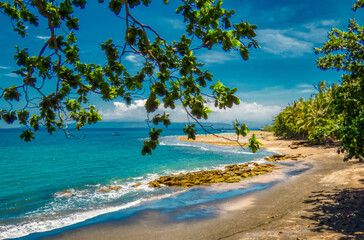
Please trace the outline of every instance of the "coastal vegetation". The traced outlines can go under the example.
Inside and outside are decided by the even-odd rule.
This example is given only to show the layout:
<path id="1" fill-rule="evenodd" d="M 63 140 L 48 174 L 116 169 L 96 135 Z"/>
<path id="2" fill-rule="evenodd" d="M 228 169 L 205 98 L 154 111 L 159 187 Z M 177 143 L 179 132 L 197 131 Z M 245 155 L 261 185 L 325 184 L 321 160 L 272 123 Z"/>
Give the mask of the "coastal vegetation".
<path id="1" fill-rule="evenodd" d="M 293 138 L 303 138 L 312 141 L 322 143 L 336 139 L 340 141 L 341 145 L 338 152 L 346 152 L 345 160 L 355 158 L 360 160 L 364 160 L 364 64 L 364 26 L 360 26 L 354 19 L 350 19 L 347 31 L 333 29 L 329 34 L 329 40 L 320 48 L 315 48 L 316 54 L 324 54 L 317 61 L 319 68 L 323 70 L 334 69 L 343 72 L 340 82 L 342 84 L 334 84 L 328 87 L 325 82 L 321 82 L 318 87 L 318 93 L 313 97 L 306 101 L 300 99 L 284 109 L 274 120 L 274 134 L 277 136 L 283 136 Z M 353 7 L 354 11 L 364 7 L 364 0 L 358 0 Z"/>
<path id="2" fill-rule="evenodd" d="M 364 25 L 360 26 L 353 18 L 349 22 L 348 29 L 344 31 L 337 29 L 333 29 L 329 34 L 329 40 L 320 48 L 315 49 L 317 54 L 325 54 L 318 59 L 318 67 L 323 70 L 332 69 L 340 70 L 344 73 L 341 79 L 341 84 L 335 93 L 334 104 L 334 109 L 336 114 L 342 114 L 343 120 L 339 133 L 339 137 L 342 147 L 341 151 L 347 153 L 346 160 L 354 157 L 363 161 L 364 155 L 364 135 L 363 131 L 364 127 L 364 60 Z M 364 0 L 358 0 L 352 9 L 355 11 L 364 7 Z"/>
<path id="3" fill-rule="evenodd" d="M 206 103 L 213 102 L 215 107 L 221 109 L 231 108 L 241 102 L 235 94 L 238 89 L 225 86 L 221 81 L 213 79 L 213 74 L 204 68 L 204 64 L 197 59 L 196 52 L 201 49 L 209 50 L 215 47 L 221 47 L 223 51 L 238 51 L 244 61 L 249 59 L 249 49 L 259 47 L 255 39 L 257 26 L 244 21 L 234 23 L 229 21 L 236 11 L 222 8 L 222 0 L 199 1 L 195 0 L 183 0 L 181 5 L 176 9 L 176 13 L 182 15 L 185 23 L 185 33 L 170 43 L 150 25 L 137 18 L 135 12 L 143 5 L 147 7 L 151 4 L 152 0 L 99 0 L 98 4 L 108 4 L 110 14 L 115 15 L 120 23 L 113 26 L 119 28 L 124 40 L 105 39 L 99 46 L 105 55 L 102 64 L 94 62 L 83 62 L 81 47 L 77 44 L 78 31 L 82 26 L 77 15 L 87 11 L 86 0 L 66 0 L 60 1 L 30 0 L 28 1 L 0 1 L 0 11 L 11 19 L 9 26 L 23 38 L 28 38 L 28 28 L 40 28 L 44 25 L 49 33 L 49 37 L 41 48 L 15 46 L 16 53 L 14 59 L 19 68 L 12 72 L 22 79 L 18 84 L 0 89 L 0 101 L 9 103 L 9 108 L 0 110 L 0 118 L 9 124 L 16 122 L 28 128 L 19 136 L 26 141 L 34 140 L 34 133 L 43 126 L 50 133 L 62 129 L 68 134 L 67 128 L 70 121 L 75 123 L 75 128 L 79 130 L 85 125 L 100 122 L 102 118 L 95 106 L 90 104 L 89 98 L 91 94 L 97 94 L 105 101 L 121 99 L 127 104 L 131 104 L 134 99 L 145 99 L 145 107 L 147 123 L 150 127 L 149 139 L 144 141 L 142 155 L 149 154 L 157 147 L 162 129 L 151 125 L 156 126 L 160 123 L 167 127 L 171 122 L 168 114 L 155 112 L 159 109 L 174 109 L 180 105 L 190 120 L 195 122 L 207 132 L 212 133 L 206 129 L 199 120 L 208 118 L 211 111 Z M 122 63 L 127 55 L 139 56 L 143 61 L 138 71 L 130 71 Z M 195 124 L 189 122 L 184 129 L 189 138 L 194 138 L 196 133 Z M 245 124 L 235 123 L 234 128 L 238 135 L 246 135 L 247 128 Z M 253 137 L 250 142 L 253 151 L 259 150 L 259 143 Z M 163 1 L 168 5 L 168 0 Z"/>
<path id="4" fill-rule="evenodd" d="M 339 137 L 339 129 L 342 124 L 342 115 L 335 114 L 334 107 L 334 95 L 336 90 L 337 92 L 338 85 L 336 84 L 329 86 L 323 81 L 318 84 L 318 90 L 319 92 L 306 101 L 302 98 L 296 101 L 292 104 L 288 106 L 280 113 L 275 117 L 273 127 L 275 136 L 283 136 L 288 138 L 307 139 L 312 142 L 323 143 L 332 142 Z"/>
<path id="5" fill-rule="evenodd" d="M 263 132 L 264 131 L 273 132 L 274 130 L 274 129 L 273 125 L 267 124 L 269 125 L 266 125 L 260 128 Z"/>

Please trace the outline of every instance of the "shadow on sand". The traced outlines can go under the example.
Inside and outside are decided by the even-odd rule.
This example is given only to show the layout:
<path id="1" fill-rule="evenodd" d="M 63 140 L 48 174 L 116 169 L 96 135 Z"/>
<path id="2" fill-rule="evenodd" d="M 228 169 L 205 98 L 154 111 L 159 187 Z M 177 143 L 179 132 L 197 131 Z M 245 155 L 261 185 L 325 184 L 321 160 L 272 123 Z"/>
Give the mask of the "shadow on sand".
<path id="1" fill-rule="evenodd" d="M 339 239 L 364 239 L 364 188 L 345 188 L 347 189 L 339 190 L 335 189 L 330 192 L 326 192 L 322 191 L 313 193 L 304 203 L 312 205 L 314 208 L 307 209 L 308 215 L 306 216 L 302 216 L 302 218 L 311 220 L 315 223 L 311 227 L 311 231 L 320 232 L 332 231 L 346 235 L 347 236 Z M 364 178 L 360 180 L 364 185 Z"/>

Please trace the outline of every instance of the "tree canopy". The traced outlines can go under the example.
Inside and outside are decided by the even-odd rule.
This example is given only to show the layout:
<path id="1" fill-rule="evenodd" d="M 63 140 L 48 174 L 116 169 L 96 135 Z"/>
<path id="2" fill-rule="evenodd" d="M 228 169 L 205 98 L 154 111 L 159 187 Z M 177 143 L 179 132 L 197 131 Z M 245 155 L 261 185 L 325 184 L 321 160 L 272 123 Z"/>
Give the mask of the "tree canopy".
<path id="1" fill-rule="evenodd" d="M 318 84 L 317 88 L 318 92 L 309 99 L 305 101 L 303 98 L 286 107 L 283 111 L 276 116 L 274 120 L 274 134 L 277 136 L 282 136 L 290 138 L 294 138 L 307 139 L 314 142 L 322 143 L 331 142 L 338 137 L 338 131 L 342 124 L 342 115 L 335 114 L 334 109 L 335 108 L 334 101 L 335 93 L 339 87 L 336 83 L 331 86 L 329 86 L 323 81 Z"/>
<path id="2" fill-rule="evenodd" d="M 346 153 L 344 160 L 355 158 L 360 160 L 364 160 L 364 48 L 364 26 L 360 26 L 354 19 L 350 19 L 347 31 L 343 31 L 338 29 L 332 29 L 328 36 L 328 41 L 320 48 L 315 48 L 316 54 L 324 56 L 318 58 L 317 63 L 319 68 L 323 70 L 333 69 L 344 72 L 341 78 L 340 83 L 329 86 L 323 81 L 316 87 L 318 93 L 306 101 L 302 99 L 285 108 L 281 113 L 277 115 L 274 121 L 274 132 L 276 136 L 283 136 L 293 138 L 301 138 L 323 143 L 336 138 L 340 141 L 341 145 L 339 152 Z M 353 7 L 354 11 L 364 7 L 364 0 L 358 0 Z"/>
<path id="3" fill-rule="evenodd" d="M 347 152 L 346 160 L 354 157 L 362 160 L 364 157 L 364 72 L 364 26 L 360 26 L 354 19 L 350 19 L 347 31 L 343 31 L 338 29 L 333 29 L 329 34 L 329 40 L 320 48 L 315 49 L 317 54 L 325 54 L 318 59 L 318 67 L 324 70 L 333 69 L 340 70 L 344 72 L 341 79 L 341 86 L 336 90 L 334 101 L 335 110 L 336 114 L 342 114 L 343 118 L 343 123 L 340 129 L 340 137 L 342 145 L 341 152 Z M 354 12 L 364 7 L 364 0 L 358 0 L 353 7 Z"/>
<path id="4" fill-rule="evenodd" d="M 108 4 L 111 14 L 118 16 L 124 27 L 124 41 L 116 42 L 112 39 L 107 39 L 99 45 L 105 54 L 105 65 L 81 62 L 77 36 L 80 25 L 75 9 L 87 12 L 87 0 L 65 0 L 61 1 L 51 0 L 15 0 L 11 1 L 0 1 L 0 10 L 10 18 L 14 30 L 24 39 L 28 36 L 27 28 L 41 28 L 40 22 L 45 22 L 50 36 L 34 56 L 30 53 L 36 50 L 15 46 L 14 59 L 19 68 L 13 72 L 23 79 L 21 84 L 6 87 L 2 89 L 0 100 L 8 102 L 10 107 L 0 110 L 0 118 L 9 124 L 17 121 L 28 128 L 19 136 L 26 141 L 32 141 L 35 132 L 43 125 L 49 133 L 68 127 L 68 121 L 76 122 L 75 128 L 80 129 L 86 124 L 101 122 L 101 116 L 95 106 L 89 104 L 89 94 L 99 94 L 104 101 L 120 98 L 129 105 L 134 98 L 146 97 L 145 107 L 148 124 L 157 125 L 161 123 L 167 127 L 171 122 L 168 114 L 155 114 L 156 109 L 174 109 L 178 104 L 182 106 L 189 118 L 202 126 L 200 119 L 207 119 L 211 111 L 207 105 L 210 101 L 220 109 L 230 108 L 241 102 L 234 94 L 238 89 L 225 86 L 221 81 L 213 79 L 213 74 L 204 68 L 202 63 L 198 61 L 195 52 L 201 49 L 211 49 L 219 46 L 225 51 L 238 51 L 244 60 L 249 60 L 249 49 L 259 47 L 255 39 L 257 26 L 244 21 L 233 24 L 230 20 L 235 11 L 222 8 L 223 0 L 182 0 L 175 13 L 183 16 L 185 24 L 185 34 L 169 43 L 151 26 L 135 17 L 133 13 L 141 5 L 148 6 L 152 0 L 98 0 L 99 4 Z M 150 126 L 149 141 L 144 141 L 142 154 L 149 154 L 156 148 L 162 129 Z M 144 59 L 142 67 L 135 73 L 130 72 L 122 63 L 126 53 L 138 55 Z M 249 130 L 245 124 L 235 123 L 234 128 L 237 134 L 245 136 Z M 189 138 L 195 138 L 196 131 L 194 123 L 188 123 L 184 129 Z M 249 143 L 254 152 L 259 149 L 259 143 L 254 136 Z M 25 104 L 18 109 L 13 108 L 13 101 Z M 52 91 L 46 91 L 43 87 L 45 83 L 53 86 Z M 163 1 L 168 5 L 168 0 Z"/>

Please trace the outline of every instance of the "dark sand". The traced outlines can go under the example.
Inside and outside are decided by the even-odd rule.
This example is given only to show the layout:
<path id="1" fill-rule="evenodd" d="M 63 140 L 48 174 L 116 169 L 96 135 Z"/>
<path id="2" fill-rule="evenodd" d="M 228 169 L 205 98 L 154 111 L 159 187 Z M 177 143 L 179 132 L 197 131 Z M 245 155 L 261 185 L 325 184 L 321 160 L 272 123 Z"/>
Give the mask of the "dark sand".
<path id="1" fill-rule="evenodd" d="M 124 221 L 116 221 L 88 226 L 65 232 L 55 236 L 50 239 L 158 239 L 206 239 L 210 240 L 217 239 L 364 239 L 364 164 L 356 161 L 342 162 L 342 156 L 336 153 L 337 147 L 310 146 L 296 145 L 291 141 L 278 139 L 265 132 L 255 132 L 263 142 L 265 148 L 288 154 L 303 154 L 308 156 L 298 161 L 290 161 L 283 163 L 282 169 L 246 180 L 236 184 L 214 184 L 211 188 L 235 188 L 237 184 L 241 187 L 253 183 L 263 183 L 278 180 L 279 182 L 266 190 L 258 191 L 236 197 L 199 205 L 191 208 L 201 210 L 213 208 L 217 214 L 213 217 L 183 221 L 171 221 L 170 213 L 162 213 L 154 211 L 145 211 L 131 217 Z M 220 145 L 229 145 L 226 141 L 210 136 L 199 136 L 197 141 Z M 297 172 L 305 170 L 308 165 L 312 167 L 298 175 L 291 176 L 286 182 L 281 180 L 287 178 L 287 172 Z M 177 211 L 188 211 L 192 209 L 181 209 Z"/>

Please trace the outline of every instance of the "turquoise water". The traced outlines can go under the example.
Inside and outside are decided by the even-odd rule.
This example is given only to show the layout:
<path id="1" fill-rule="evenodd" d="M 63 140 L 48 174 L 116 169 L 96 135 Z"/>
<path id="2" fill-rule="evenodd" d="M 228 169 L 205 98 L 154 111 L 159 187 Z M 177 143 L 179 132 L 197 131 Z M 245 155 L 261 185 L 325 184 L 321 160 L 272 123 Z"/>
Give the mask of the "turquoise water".
<path id="1" fill-rule="evenodd" d="M 229 148 L 213 146 L 208 144 L 189 143 L 178 141 L 176 136 L 182 133 L 181 129 L 170 129 L 164 133 L 159 146 L 152 156 L 142 156 L 140 152 L 143 141 L 149 130 L 140 128 L 130 129 L 88 129 L 76 134 L 83 139 L 67 138 L 61 131 L 50 136 L 45 132 L 39 132 L 36 140 L 30 143 L 26 143 L 19 140 L 19 130 L 0 130 L 0 148 L 1 154 L 0 165 L 0 238 L 17 238 L 26 236 L 33 233 L 50 231 L 89 220 L 106 213 L 125 211 L 133 207 L 145 205 L 149 200 L 162 199 L 166 201 L 177 193 L 185 190 L 165 188 L 155 189 L 147 187 L 147 182 L 163 175 L 188 171 L 214 168 L 229 164 L 240 163 L 262 158 L 269 154 L 265 150 L 255 154 L 240 148 Z M 138 182 L 143 183 L 138 188 L 131 187 Z M 118 190 L 109 190 L 109 186 Z M 113 136 L 116 131 L 120 136 Z"/>

